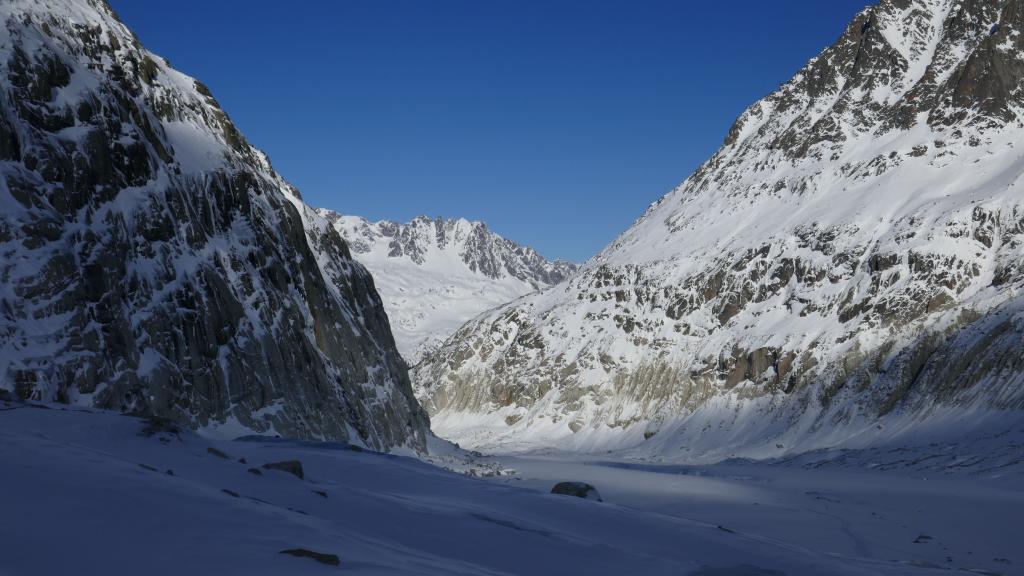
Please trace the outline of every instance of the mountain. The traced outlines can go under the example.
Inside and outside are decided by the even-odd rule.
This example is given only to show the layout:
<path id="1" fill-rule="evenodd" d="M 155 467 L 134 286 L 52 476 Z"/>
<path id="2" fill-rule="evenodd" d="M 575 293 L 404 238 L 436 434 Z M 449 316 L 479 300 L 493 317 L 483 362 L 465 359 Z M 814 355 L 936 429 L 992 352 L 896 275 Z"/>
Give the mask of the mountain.
<path id="1" fill-rule="evenodd" d="M 248 431 L 303 437 L 348 440 L 381 449 L 396 447 L 424 448 L 428 419 L 413 397 L 406 370 L 396 350 L 383 307 L 370 276 L 331 229 L 274 170 L 265 155 L 248 144 L 206 87 L 146 50 L 103 0 L 7 0 L 0 7 L 0 174 L 0 387 L 28 399 L 69 403 L 166 417 L 215 434 L 234 435 Z"/>
<path id="2" fill-rule="evenodd" d="M 483 222 L 420 216 L 405 224 L 386 220 L 370 222 L 360 217 L 340 215 L 330 210 L 319 210 L 347 242 L 355 257 L 372 272 L 392 325 L 399 350 L 410 364 L 417 364 L 426 353 L 435 349 L 460 326 L 480 313 L 513 300 L 528 293 L 557 284 L 577 270 L 577 264 L 560 260 L 548 261 L 531 248 L 519 245 L 494 233 Z"/>
<path id="3" fill-rule="evenodd" d="M 1024 0 L 885 0 L 860 12 L 837 40 L 777 90 L 747 109 L 730 129 L 722 147 L 682 184 L 649 207 L 640 219 L 564 284 L 492 311 L 466 325 L 414 372 L 437 433 L 468 446 L 511 449 L 550 446 L 580 450 L 624 449 L 641 456 L 678 457 L 770 456 L 894 435 L 922 421 L 970 411 L 980 423 L 990 414 L 1024 409 L 1024 158 L 1020 149 L 1024 112 Z"/>

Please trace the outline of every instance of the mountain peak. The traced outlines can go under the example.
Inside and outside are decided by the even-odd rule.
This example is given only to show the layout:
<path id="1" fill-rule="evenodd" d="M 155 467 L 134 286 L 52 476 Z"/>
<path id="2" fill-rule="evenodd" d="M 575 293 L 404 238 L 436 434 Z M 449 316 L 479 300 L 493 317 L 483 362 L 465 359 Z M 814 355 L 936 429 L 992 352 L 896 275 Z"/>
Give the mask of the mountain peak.
<path id="1" fill-rule="evenodd" d="M 848 427 L 834 434 L 855 436 L 898 411 L 921 415 L 939 406 L 1024 406 L 1024 389 L 986 369 L 947 364 L 965 349 L 998 365 L 1021 346 L 1018 290 L 1023 284 L 1024 163 L 1017 152 L 1024 101 L 1024 0 L 886 0 L 859 13 L 833 43 L 775 91 L 746 109 L 731 129 L 722 147 L 682 184 L 648 208 L 645 214 L 566 283 L 491 311 L 466 325 L 416 369 L 414 378 L 437 431 L 466 445 L 496 447 L 506 443 L 593 449 L 628 447 L 644 454 L 673 454 L 681 449 L 765 456 L 777 444 L 821 441 L 814 431 L 839 422 Z M 994 325 L 1000 328 L 988 344 L 976 340 Z M 671 430 L 644 444 L 648 431 Z"/>
<path id="2" fill-rule="evenodd" d="M 320 210 L 349 245 L 359 261 L 370 269 L 381 292 L 393 325 L 400 350 L 409 362 L 415 364 L 425 352 L 434 348 L 462 323 L 483 311 L 507 302 L 538 289 L 548 287 L 563 281 L 576 271 L 577 264 L 560 260 L 548 261 L 531 248 L 520 245 L 491 232 L 483 222 L 457 218 L 419 216 L 404 224 L 388 220 L 371 222 L 361 217 L 340 215 L 328 210 Z"/>
<path id="3" fill-rule="evenodd" d="M 578 266 L 574 263 L 562 260 L 547 261 L 533 249 L 508 240 L 492 232 L 484 222 L 459 218 L 429 217 L 421 214 L 404 224 L 389 220 L 373 222 L 358 216 L 344 216 L 327 209 L 319 209 L 319 213 L 333 224 L 357 254 L 366 254 L 375 250 L 385 250 L 388 258 L 396 259 L 407 258 L 417 265 L 426 265 L 430 259 L 458 257 L 469 271 L 494 279 L 513 278 L 537 287 L 556 284 L 569 276 Z"/>

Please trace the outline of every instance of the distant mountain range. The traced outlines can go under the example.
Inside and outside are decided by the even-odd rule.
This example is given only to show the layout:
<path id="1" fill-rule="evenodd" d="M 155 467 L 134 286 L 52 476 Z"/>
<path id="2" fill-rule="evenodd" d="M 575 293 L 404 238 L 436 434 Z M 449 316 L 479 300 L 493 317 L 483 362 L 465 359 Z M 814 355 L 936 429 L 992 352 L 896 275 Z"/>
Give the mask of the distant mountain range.
<path id="1" fill-rule="evenodd" d="M 356 258 L 372 272 L 377 289 L 383 298 L 399 350 L 411 365 L 418 363 L 424 354 L 435 349 L 461 325 L 484 311 L 540 289 L 557 284 L 577 270 L 577 264 L 560 260 L 548 261 L 534 250 L 494 234 L 483 222 L 420 216 L 404 224 L 387 220 L 372 222 L 358 216 L 344 216 L 322 208 L 319 213 L 327 219 L 348 243 Z"/>

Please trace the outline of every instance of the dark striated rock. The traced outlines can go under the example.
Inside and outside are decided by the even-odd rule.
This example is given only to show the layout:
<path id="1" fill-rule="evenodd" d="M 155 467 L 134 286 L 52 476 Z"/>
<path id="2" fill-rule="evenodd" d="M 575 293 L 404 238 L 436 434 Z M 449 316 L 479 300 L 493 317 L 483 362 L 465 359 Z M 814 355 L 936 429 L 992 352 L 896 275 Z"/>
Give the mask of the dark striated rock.
<path id="1" fill-rule="evenodd" d="M 352 430 L 361 442 L 379 450 L 401 445 L 423 450 L 428 419 L 413 397 L 404 365 L 396 351 L 386 315 L 368 272 L 351 259 L 347 246 L 273 169 L 266 157 L 247 142 L 209 93 L 142 48 L 105 3 L 11 1 L 0 4 L 0 23 L 9 35 L 0 49 L 0 169 L 8 194 L 0 194 L 0 323 L 0 387 L 26 399 L 75 403 L 164 418 L 198 429 L 231 421 L 253 430 L 306 438 L 348 440 Z"/>

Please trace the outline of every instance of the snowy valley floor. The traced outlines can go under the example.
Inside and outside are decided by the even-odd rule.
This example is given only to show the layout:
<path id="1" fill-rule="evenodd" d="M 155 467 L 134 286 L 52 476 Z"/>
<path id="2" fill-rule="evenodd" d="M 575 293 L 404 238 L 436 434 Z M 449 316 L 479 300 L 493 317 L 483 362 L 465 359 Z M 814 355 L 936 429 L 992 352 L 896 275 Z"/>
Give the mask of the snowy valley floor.
<path id="1" fill-rule="evenodd" d="M 1024 546 L 1020 530 L 1024 508 L 1024 480 L 1018 475 L 1005 481 L 958 476 L 916 476 L 894 471 L 883 472 L 857 469 L 821 469 L 744 463 L 692 466 L 573 461 L 565 458 L 515 458 L 503 458 L 504 464 L 518 471 L 516 483 L 541 490 L 560 479 L 569 478 L 588 482 L 598 487 L 606 501 L 652 513 L 715 524 L 744 534 L 768 537 L 825 553 L 993 574 L 1024 574 Z"/>
<path id="2" fill-rule="evenodd" d="M 266 439 L 216 441 L 183 431 L 147 428 L 144 420 L 96 411 L 0 402 L 0 574 L 12 576 L 80 574 L 259 574 L 686 575 L 703 576 L 1003 574 L 1024 574 L 1019 528 L 1024 508 L 1024 485 L 1019 464 L 998 471 L 929 475 L 925 481 L 918 469 L 862 470 L 867 464 L 853 457 L 834 467 L 810 460 L 689 466 L 591 461 L 559 455 L 504 456 L 488 462 L 517 470 L 517 475 L 475 479 L 406 457 L 383 455 L 335 444 Z M 546 494 L 554 482 L 563 480 L 590 481 L 603 493 L 604 503 Z M 262 465 L 289 460 L 301 461 L 303 478 Z M 280 553 L 294 548 L 326 555 L 322 560 Z M 1013 454 L 1019 436 L 1003 442 Z"/>

